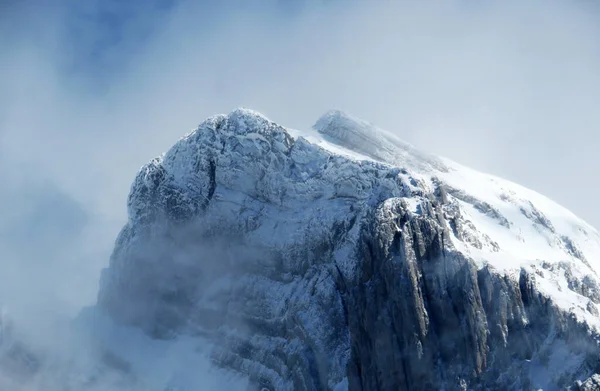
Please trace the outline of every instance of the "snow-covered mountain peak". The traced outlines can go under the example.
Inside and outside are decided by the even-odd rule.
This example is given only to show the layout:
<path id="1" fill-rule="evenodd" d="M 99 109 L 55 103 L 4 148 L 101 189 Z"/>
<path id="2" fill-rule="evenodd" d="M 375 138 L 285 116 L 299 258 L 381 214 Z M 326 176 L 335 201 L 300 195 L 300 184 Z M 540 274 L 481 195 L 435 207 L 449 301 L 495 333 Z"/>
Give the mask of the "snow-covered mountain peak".
<path id="1" fill-rule="evenodd" d="M 238 134 L 243 135 L 250 133 L 268 133 L 268 130 L 272 129 L 273 122 L 259 112 L 246 108 L 238 108 L 227 115 L 226 118 L 230 125 L 230 129 L 234 131 Z"/>
<path id="2" fill-rule="evenodd" d="M 130 216 L 137 216 L 137 209 L 146 210 L 146 200 L 140 204 L 137 190 L 152 186 L 150 182 L 168 172 L 176 187 L 186 188 L 203 176 L 209 178 L 196 188 L 196 199 L 210 198 L 220 179 L 228 181 L 228 187 L 252 187 L 254 170 L 277 170 L 262 166 L 261 156 L 271 149 L 269 160 L 277 155 L 288 156 L 295 164 L 296 175 L 309 181 L 333 155 L 347 160 L 347 170 L 330 172 L 326 182 L 334 187 L 341 177 L 353 176 L 355 181 L 368 183 L 372 180 L 358 167 L 367 163 L 377 170 L 382 162 L 386 167 L 403 169 L 400 175 L 415 194 L 442 194 L 443 204 L 453 207 L 473 233 L 469 240 L 462 240 L 466 232 L 456 234 L 457 244 L 475 256 L 489 262 L 489 254 L 476 255 L 486 249 L 495 254 L 502 254 L 503 260 L 494 266 L 504 269 L 540 260 L 557 262 L 573 260 L 589 271 L 600 272 L 598 263 L 590 264 L 588 260 L 596 259 L 600 253 L 600 237 L 596 230 L 564 208 L 543 196 L 508 181 L 467 168 L 449 160 L 423 153 L 394 135 L 371 124 L 339 110 L 331 110 L 318 119 L 313 128 L 318 132 L 286 129 L 256 111 L 240 108 L 226 115 L 216 115 L 206 120 L 193 132 L 181 140 L 162 157 L 151 162 L 140 171 L 130 197 Z M 201 156 L 199 151 L 212 144 L 233 166 L 240 164 L 234 156 L 252 157 L 243 169 L 249 176 L 242 182 L 234 172 L 228 172 L 213 180 L 210 167 L 216 163 L 215 151 Z M 303 194 L 306 184 L 288 178 L 272 183 L 268 189 L 246 189 L 250 192 L 277 197 L 273 192 L 290 194 L 291 187 Z M 369 196 L 363 190 L 350 188 L 359 198 Z M 197 171 L 200 166 L 210 169 Z"/>
<path id="3" fill-rule="evenodd" d="M 420 169 L 433 169 L 445 171 L 444 165 L 436 158 L 423 153 L 394 135 L 367 122 L 340 110 L 331 110 L 319 118 L 313 127 L 327 141 L 376 160 L 399 166 L 412 167 Z"/>
<path id="4" fill-rule="evenodd" d="M 104 272 L 98 304 L 119 321 L 134 324 L 157 336 L 191 332 L 220 337 L 219 362 L 247 373 L 260 373 L 279 389 L 316 389 L 343 389 L 346 380 L 360 390 L 397 389 L 397 385 L 416 381 L 424 389 L 438 389 L 427 382 L 437 362 L 445 362 L 435 384 L 443 384 L 447 376 L 462 376 L 507 390 L 498 373 L 485 372 L 488 357 L 500 371 L 511 371 L 558 339 L 556 329 L 578 328 L 583 334 L 600 329 L 600 281 L 600 237 L 597 231 L 569 211 L 541 195 L 510 182 L 422 152 L 392 134 L 335 109 L 318 119 L 312 131 L 287 129 L 251 110 L 239 109 L 228 114 L 210 117 L 163 155 L 144 166 L 135 178 L 129 198 L 129 220 L 118 238 L 110 267 Z M 389 367 L 396 357 L 417 357 L 400 371 Z M 250 324 L 250 337 L 239 330 L 238 319 Z M 461 337 L 464 342 L 440 346 L 442 340 Z M 302 366 L 285 361 L 299 354 Z M 218 259 L 218 266 L 205 267 L 210 259 Z"/>
<path id="5" fill-rule="evenodd" d="M 347 145 L 348 148 L 369 149 L 365 146 L 360 144 L 361 141 L 369 146 L 378 146 L 384 148 L 390 148 L 388 144 L 397 145 L 401 145 L 407 148 L 412 148 L 411 146 L 372 124 L 368 122 L 353 116 L 348 113 L 338 109 L 334 109 L 327 112 L 320 117 L 312 127 L 322 134 Z"/>

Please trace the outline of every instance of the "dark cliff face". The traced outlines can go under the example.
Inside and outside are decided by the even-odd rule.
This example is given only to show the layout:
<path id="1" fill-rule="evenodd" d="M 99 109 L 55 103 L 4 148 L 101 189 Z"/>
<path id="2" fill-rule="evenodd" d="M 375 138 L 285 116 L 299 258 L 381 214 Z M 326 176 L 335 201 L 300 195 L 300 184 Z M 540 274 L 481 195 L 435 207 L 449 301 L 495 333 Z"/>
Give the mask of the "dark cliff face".
<path id="1" fill-rule="evenodd" d="M 600 353 L 593 330 L 561 310 L 536 288 L 536 274 L 525 268 L 513 277 L 477 263 L 452 244 L 459 240 L 477 248 L 498 246 L 473 230 L 472 224 L 461 217 L 458 199 L 436 182 L 431 190 L 408 171 L 371 162 L 359 162 L 336 156 L 301 139 L 291 139 L 283 129 L 261 117 L 243 111 L 209 119 L 195 133 L 180 142 L 172 152 L 142 168 L 130 195 L 130 220 L 118 238 L 110 267 L 104 274 L 98 305 L 120 322 L 136 325 L 155 338 L 169 339 L 181 335 L 207 335 L 215 344 L 213 359 L 217 364 L 248 375 L 254 386 L 277 390 L 430 390 L 503 389 L 526 390 L 542 385 L 566 386 L 597 371 Z M 594 284 L 583 284 L 574 277 L 573 288 L 593 298 Z M 557 371 L 556 360 L 575 361 L 578 367 Z M 500 215 L 491 206 L 473 200 L 485 214 Z"/>
<path id="2" fill-rule="evenodd" d="M 369 219 L 366 223 L 360 246 L 361 280 L 347 293 L 345 301 L 350 309 L 348 323 L 351 337 L 352 353 L 348 368 L 350 390 L 508 389 L 521 390 L 537 389 L 530 381 L 532 373 L 550 359 L 554 349 L 565 343 L 570 354 L 585 356 L 581 374 L 599 370 L 597 337 L 584 325 L 560 311 L 536 290 L 533 283 L 535 277 L 523 269 L 517 281 L 495 273 L 487 267 L 478 269 L 474 263 L 447 245 L 448 230 L 444 228 L 443 206 L 438 205 L 424 208 L 425 213 L 418 215 L 410 214 L 399 201 L 387 206 L 390 213 Z M 568 387 L 574 379 L 567 377 L 554 379 L 555 387 Z M 568 361 L 568 355 L 563 351 L 563 360 Z"/>

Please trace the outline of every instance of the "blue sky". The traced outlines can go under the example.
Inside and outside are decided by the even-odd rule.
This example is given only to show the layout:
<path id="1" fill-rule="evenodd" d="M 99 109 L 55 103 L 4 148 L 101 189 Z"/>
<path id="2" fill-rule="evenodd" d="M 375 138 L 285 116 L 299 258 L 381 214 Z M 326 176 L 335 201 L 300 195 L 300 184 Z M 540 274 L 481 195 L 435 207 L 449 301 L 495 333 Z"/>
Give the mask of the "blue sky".
<path id="1" fill-rule="evenodd" d="M 259 0 L 255 1 L 231 0 L 225 2 L 217 0 L 202 0 L 193 2 L 186 0 L 150 0 L 146 1 L 102 0 L 77 1 L 73 0 L 56 1 L 51 4 L 39 1 L 12 4 L 21 19 L 17 32 L 27 34 L 28 26 L 31 22 L 36 23 L 47 12 L 55 16 L 57 25 L 50 27 L 58 29 L 56 43 L 66 54 L 56 65 L 67 78 L 79 78 L 95 92 L 100 92 L 113 81 L 115 75 L 129 71 L 129 61 L 138 54 L 165 27 L 175 10 L 183 4 L 193 4 L 196 24 L 193 33 L 198 39 L 211 39 L 211 32 L 230 11 L 256 13 L 264 12 L 283 20 L 292 19 L 310 4 L 331 3 L 336 0 L 307 1 L 285 0 Z M 44 21 L 39 34 L 44 40 Z"/>

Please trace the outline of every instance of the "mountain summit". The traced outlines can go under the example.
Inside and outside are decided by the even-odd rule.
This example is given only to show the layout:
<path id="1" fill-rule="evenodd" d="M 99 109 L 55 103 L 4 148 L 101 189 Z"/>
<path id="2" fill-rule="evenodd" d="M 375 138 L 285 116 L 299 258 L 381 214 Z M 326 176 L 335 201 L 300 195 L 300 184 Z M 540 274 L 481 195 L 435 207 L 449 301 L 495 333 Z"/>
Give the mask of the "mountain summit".
<path id="1" fill-rule="evenodd" d="M 446 159 L 427 155 L 377 127 L 337 110 L 321 116 L 311 131 L 303 132 L 287 129 L 248 109 L 238 109 L 227 115 L 211 116 L 164 154 L 142 167 L 133 183 L 128 201 L 128 222 L 120 233 L 108 268 L 103 273 L 97 306 L 116 322 L 141 329 L 153 339 L 208 338 L 214 345 L 210 356 L 217 365 L 248 377 L 253 389 L 286 390 L 381 390 L 553 389 L 591 386 L 600 367 L 598 342 L 600 290 L 597 279 L 600 266 L 600 236 L 596 230 L 553 201 L 513 183 L 463 167 Z"/>

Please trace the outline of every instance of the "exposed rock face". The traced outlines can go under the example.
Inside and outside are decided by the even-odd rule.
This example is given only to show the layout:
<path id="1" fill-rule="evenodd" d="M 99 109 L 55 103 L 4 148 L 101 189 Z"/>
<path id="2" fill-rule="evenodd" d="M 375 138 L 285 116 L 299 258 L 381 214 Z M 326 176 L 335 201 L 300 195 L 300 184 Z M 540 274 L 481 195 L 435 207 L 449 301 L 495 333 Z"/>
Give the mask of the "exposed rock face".
<path id="1" fill-rule="evenodd" d="M 315 127 L 325 137 L 322 146 L 332 143 L 372 159 L 360 160 L 331 152 L 303 138 L 292 138 L 284 128 L 253 112 L 238 109 L 230 114 L 211 117 L 167 152 L 141 169 L 132 187 L 128 204 L 129 220 L 117 240 L 110 267 L 104 272 L 98 302 L 116 321 L 137 326 L 156 338 L 172 338 L 178 335 L 206 335 L 216 343 L 212 358 L 220 365 L 246 374 L 255 386 L 275 390 L 398 390 L 535 389 L 543 387 L 564 387 L 600 371 L 594 319 L 598 319 L 598 284 L 592 255 L 600 255 L 598 233 L 578 220 L 550 220 L 541 208 L 522 198 L 503 182 L 498 186 L 497 205 L 480 198 L 486 194 L 459 188 L 452 180 L 460 175 L 454 165 L 417 153 L 413 148 L 367 124 L 337 112 L 326 114 Z M 557 257 L 517 259 L 509 250 L 515 242 L 538 255 L 548 250 Z M 588 238 L 584 251 L 567 225 Z M 537 251 L 538 242 L 547 247 Z"/>
<path id="2" fill-rule="evenodd" d="M 352 353 L 349 371 L 351 390 L 389 390 L 402 389 L 419 390 L 442 389 L 454 390 L 482 388 L 526 390 L 535 388 L 530 379 L 531 366 L 542 364 L 552 352 L 552 344 L 562 337 L 572 353 L 584 355 L 592 364 L 584 370 L 595 370 L 599 350 L 588 329 L 557 309 L 535 289 L 535 277 L 523 268 L 517 280 L 493 272 L 488 266 L 478 269 L 474 263 L 448 245 L 448 232 L 440 223 L 444 218 L 431 207 L 425 215 L 414 217 L 397 201 L 382 206 L 391 209 L 369 222 L 361 245 L 362 273 L 363 279 L 346 301 L 353 310 L 349 323 L 352 345 Z M 556 377 L 555 385 L 566 386 L 569 380 Z M 590 346 L 581 345 L 586 340 L 592 342 Z"/>

